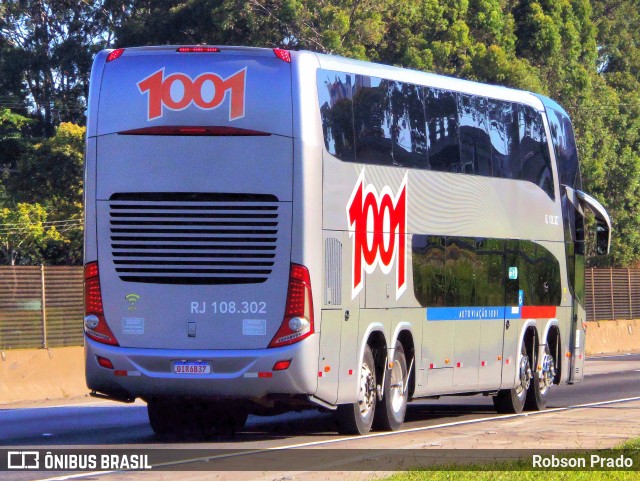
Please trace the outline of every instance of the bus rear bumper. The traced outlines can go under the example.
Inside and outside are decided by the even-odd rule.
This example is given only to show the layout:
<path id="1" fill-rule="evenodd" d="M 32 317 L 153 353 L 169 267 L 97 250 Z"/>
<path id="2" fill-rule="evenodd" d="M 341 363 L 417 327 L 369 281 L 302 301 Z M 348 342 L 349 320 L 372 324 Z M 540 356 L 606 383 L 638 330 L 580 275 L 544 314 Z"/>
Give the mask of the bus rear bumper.
<path id="1" fill-rule="evenodd" d="M 179 350 L 131 348 L 111 346 L 95 342 L 85 336 L 85 368 L 87 385 L 91 390 L 115 399 L 126 400 L 139 397 L 145 399 L 156 397 L 179 397 L 257 399 L 273 394 L 280 395 L 311 395 L 317 391 L 318 339 L 314 336 L 292 345 L 278 348 L 255 350 Z M 191 362 L 202 361 L 210 365 L 210 374 L 175 374 L 173 368 L 175 362 Z M 274 366 L 278 361 L 292 361 L 287 369 L 274 371 Z M 113 369 L 100 366 L 98 358 L 107 359 L 113 365 Z"/>

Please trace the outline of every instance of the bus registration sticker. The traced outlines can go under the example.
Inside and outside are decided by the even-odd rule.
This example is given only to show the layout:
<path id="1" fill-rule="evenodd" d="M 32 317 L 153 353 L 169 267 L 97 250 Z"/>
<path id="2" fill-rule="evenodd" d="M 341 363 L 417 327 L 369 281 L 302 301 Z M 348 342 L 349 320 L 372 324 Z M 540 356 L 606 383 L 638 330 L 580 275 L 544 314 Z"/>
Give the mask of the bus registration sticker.
<path id="1" fill-rule="evenodd" d="M 173 374 L 211 374 L 211 366 L 210 362 L 202 361 L 173 361 Z"/>
<path id="2" fill-rule="evenodd" d="M 266 336 L 266 319 L 243 319 L 243 324 L 242 329 L 243 335 L 248 336 Z"/>

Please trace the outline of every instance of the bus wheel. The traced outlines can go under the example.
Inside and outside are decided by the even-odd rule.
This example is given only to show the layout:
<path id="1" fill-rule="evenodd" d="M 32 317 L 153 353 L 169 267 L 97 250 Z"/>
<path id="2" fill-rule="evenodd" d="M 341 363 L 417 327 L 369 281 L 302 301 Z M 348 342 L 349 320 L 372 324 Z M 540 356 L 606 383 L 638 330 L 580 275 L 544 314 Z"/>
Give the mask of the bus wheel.
<path id="1" fill-rule="evenodd" d="M 232 406 L 228 404 L 223 404 L 212 409 L 208 415 L 208 419 L 216 431 L 221 434 L 235 434 L 235 432 L 243 428 L 248 418 L 248 412 L 244 406 Z"/>
<path id="2" fill-rule="evenodd" d="M 523 410 L 527 396 L 527 392 L 530 386 L 532 375 L 529 358 L 523 343 L 518 365 L 518 383 L 514 388 L 506 390 L 500 390 L 497 395 L 493 397 L 493 402 L 496 409 L 499 413 L 519 413 Z"/>
<path id="3" fill-rule="evenodd" d="M 392 431 L 398 430 L 403 424 L 406 412 L 408 399 L 408 393 L 406 388 L 408 376 L 406 360 L 401 342 L 396 342 L 392 367 L 385 377 L 383 397 L 376 408 L 374 423 L 374 427 L 381 430 Z"/>
<path id="4" fill-rule="evenodd" d="M 370 346 L 366 345 L 363 360 L 360 369 L 360 374 L 358 396 L 358 401 L 352 404 L 339 405 L 337 411 L 338 432 L 341 434 L 365 434 L 369 432 L 373 422 L 376 406 L 376 379 L 374 359 Z"/>
<path id="5" fill-rule="evenodd" d="M 527 397 L 524 409 L 537 411 L 544 410 L 546 407 L 548 394 L 556 376 L 555 360 L 549 352 L 548 345 L 545 349 L 545 353 L 539 364 L 541 369 L 536 369 L 534 373 L 531 385 L 527 393 Z"/>
<path id="6" fill-rule="evenodd" d="M 158 436 L 166 436 L 175 435 L 178 430 L 175 420 L 175 404 L 159 399 L 149 399 L 147 403 L 148 418 L 152 429 Z"/>

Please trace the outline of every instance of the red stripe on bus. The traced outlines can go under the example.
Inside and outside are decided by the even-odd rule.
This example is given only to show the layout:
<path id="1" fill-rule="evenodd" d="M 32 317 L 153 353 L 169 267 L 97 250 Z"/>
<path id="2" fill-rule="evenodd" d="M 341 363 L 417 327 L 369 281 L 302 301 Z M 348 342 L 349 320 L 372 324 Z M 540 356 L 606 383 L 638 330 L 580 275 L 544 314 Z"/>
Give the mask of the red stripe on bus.
<path id="1" fill-rule="evenodd" d="M 556 317 L 556 306 L 522 306 L 522 318 L 552 318 Z"/>

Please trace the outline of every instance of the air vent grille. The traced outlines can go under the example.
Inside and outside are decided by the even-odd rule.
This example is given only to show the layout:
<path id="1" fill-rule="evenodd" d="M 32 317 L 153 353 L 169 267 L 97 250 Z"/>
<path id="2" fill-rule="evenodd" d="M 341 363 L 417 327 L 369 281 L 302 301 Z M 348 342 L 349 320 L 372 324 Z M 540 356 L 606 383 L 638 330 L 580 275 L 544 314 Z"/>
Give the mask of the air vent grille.
<path id="1" fill-rule="evenodd" d="M 272 195 L 186 193 L 167 194 L 163 193 L 114 194 L 110 200 L 110 238 L 112 257 L 116 272 L 122 281 L 167 284 L 236 284 L 259 283 L 266 281 L 271 273 L 275 260 L 278 235 L 278 199 Z"/>

